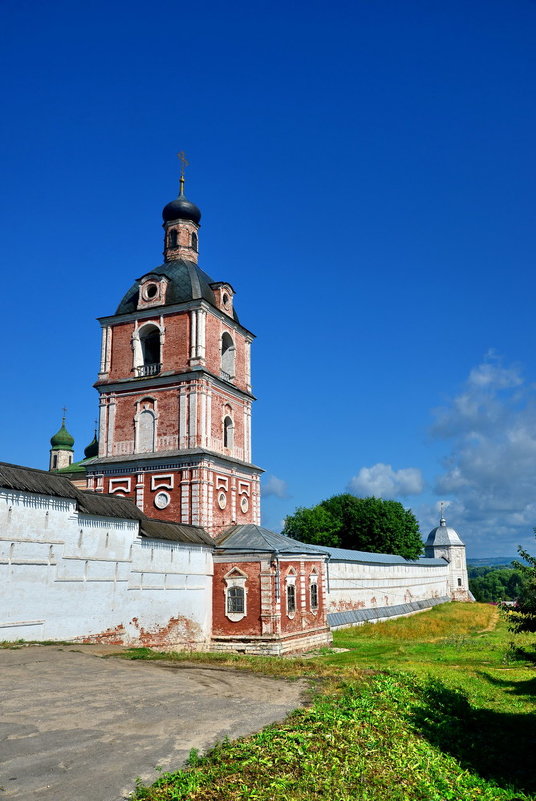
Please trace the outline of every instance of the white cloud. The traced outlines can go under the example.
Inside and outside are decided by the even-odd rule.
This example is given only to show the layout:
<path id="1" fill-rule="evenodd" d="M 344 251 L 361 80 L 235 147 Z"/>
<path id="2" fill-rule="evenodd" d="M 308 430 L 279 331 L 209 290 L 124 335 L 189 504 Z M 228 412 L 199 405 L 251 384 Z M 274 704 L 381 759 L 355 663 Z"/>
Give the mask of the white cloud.
<path id="1" fill-rule="evenodd" d="M 436 479 L 435 490 L 440 496 L 449 495 L 454 499 L 448 515 L 463 538 L 484 554 L 513 555 L 517 542 L 523 542 L 534 551 L 534 540 L 530 533 L 536 522 L 535 478 L 536 474 L 536 389 L 523 379 L 519 366 L 504 367 L 496 354 L 490 353 L 482 363 L 471 370 L 461 392 L 442 408 L 436 411 L 436 420 L 432 428 L 434 438 L 448 442 L 451 450 L 443 462 L 443 471 Z M 419 517 L 430 522 L 432 509 L 421 509 Z"/>
<path id="2" fill-rule="evenodd" d="M 423 490 L 424 484 L 421 472 L 418 468 L 406 468 L 398 470 L 393 470 L 392 466 L 384 463 L 378 463 L 370 467 L 362 467 L 356 475 L 352 477 L 348 485 L 349 491 L 359 496 L 374 496 L 384 498 L 403 497 L 420 494 Z"/>
<path id="3" fill-rule="evenodd" d="M 274 496 L 280 498 L 288 498 L 287 483 L 274 475 L 270 475 L 265 478 L 261 486 L 261 495 L 264 497 Z"/>

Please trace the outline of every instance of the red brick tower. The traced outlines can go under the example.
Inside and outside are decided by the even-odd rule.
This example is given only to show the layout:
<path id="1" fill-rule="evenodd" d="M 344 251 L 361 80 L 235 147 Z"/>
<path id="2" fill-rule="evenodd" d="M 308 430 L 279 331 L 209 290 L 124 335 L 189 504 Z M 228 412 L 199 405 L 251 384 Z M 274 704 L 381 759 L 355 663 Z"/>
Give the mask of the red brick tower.
<path id="1" fill-rule="evenodd" d="M 164 264 L 142 275 L 125 295 L 114 315 L 101 318 L 102 334 L 101 366 L 96 387 L 100 394 L 100 422 L 99 455 L 87 468 L 89 489 L 133 498 L 147 516 L 204 526 L 214 537 L 231 524 L 260 523 L 259 482 L 261 470 L 251 463 L 251 411 L 250 346 L 254 336 L 240 324 L 234 306 L 234 290 L 229 283 L 215 282 L 198 267 L 198 239 L 201 211 L 184 196 L 184 179 L 181 175 L 179 196 L 163 209 Z"/>

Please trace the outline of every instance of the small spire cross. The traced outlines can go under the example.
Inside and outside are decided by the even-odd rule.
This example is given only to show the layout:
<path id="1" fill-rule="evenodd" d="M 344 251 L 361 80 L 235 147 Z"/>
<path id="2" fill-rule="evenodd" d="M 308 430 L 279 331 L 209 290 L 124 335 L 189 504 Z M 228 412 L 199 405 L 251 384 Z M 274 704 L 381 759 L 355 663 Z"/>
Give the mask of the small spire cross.
<path id="1" fill-rule="evenodd" d="M 65 422 L 67 410 L 67 407 L 63 407 L 62 412 L 63 410 L 63 422 Z"/>
<path id="2" fill-rule="evenodd" d="M 186 157 L 185 151 L 180 151 L 177 155 L 177 157 L 181 163 L 180 170 L 180 176 L 181 180 L 184 180 L 185 174 L 185 169 L 189 166 L 189 162 Z"/>

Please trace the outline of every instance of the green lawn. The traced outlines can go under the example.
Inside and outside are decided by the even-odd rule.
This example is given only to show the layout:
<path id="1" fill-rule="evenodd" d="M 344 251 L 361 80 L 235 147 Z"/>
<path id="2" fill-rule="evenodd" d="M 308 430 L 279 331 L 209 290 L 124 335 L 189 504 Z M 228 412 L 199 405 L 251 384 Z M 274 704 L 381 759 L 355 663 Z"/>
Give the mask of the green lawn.
<path id="1" fill-rule="evenodd" d="M 317 695 L 309 708 L 296 711 L 287 721 L 243 740 L 222 744 L 202 759 L 193 754 L 189 768 L 164 776 L 151 788 L 139 787 L 137 798 L 153 801 L 230 801 L 235 799 L 356 801 L 440 801 L 474 799 L 485 801 L 536 799 L 536 773 L 533 762 L 536 751 L 534 636 L 518 635 L 514 639 L 493 607 L 479 604 L 447 604 L 413 617 L 335 632 L 334 648 L 349 649 L 341 652 L 330 651 L 309 660 L 211 656 L 210 661 L 274 675 L 317 677 Z M 142 650 L 132 652 L 132 658 L 170 658 Z M 191 655 L 173 655 L 177 659 L 192 659 Z M 196 662 L 207 658 L 196 654 Z"/>

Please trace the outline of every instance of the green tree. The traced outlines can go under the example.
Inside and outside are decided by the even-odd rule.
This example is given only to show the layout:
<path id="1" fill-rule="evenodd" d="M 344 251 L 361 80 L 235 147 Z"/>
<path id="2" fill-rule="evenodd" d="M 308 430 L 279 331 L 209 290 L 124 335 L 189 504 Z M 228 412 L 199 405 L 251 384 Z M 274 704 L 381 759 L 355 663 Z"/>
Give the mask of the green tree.
<path id="1" fill-rule="evenodd" d="M 509 617 L 510 627 L 515 631 L 523 631 L 536 632 L 536 558 L 530 554 L 519 545 L 518 552 L 524 563 L 518 561 L 514 562 L 515 567 L 522 573 L 522 583 L 519 595 L 517 601 L 517 608 L 509 613 Z M 536 534 L 536 527 L 533 532 Z"/>
<path id="2" fill-rule="evenodd" d="M 358 498 L 349 494 L 340 494 L 332 497 L 309 509 L 299 507 L 295 513 L 286 518 L 283 534 L 307 543 L 371 552 L 388 553 L 397 554 L 409 559 L 415 559 L 422 553 L 423 547 L 416 518 L 411 511 L 404 508 L 399 502 L 371 497 L 367 498 Z"/>
<path id="3" fill-rule="evenodd" d="M 283 533 L 287 536 L 305 543 L 340 547 L 341 543 L 338 533 L 339 523 L 321 504 L 311 508 L 299 507 L 294 514 L 286 518 Z"/>
<path id="4" fill-rule="evenodd" d="M 469 587 L 474 596 L 476 601 L 483 603 L 494 603 L 509 600 L 516 600 L 522 591 L 523 577 L 521 571 L 516 568 L 505 568 L 500 567 L 485 567 L 469 568 Z"/>

